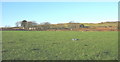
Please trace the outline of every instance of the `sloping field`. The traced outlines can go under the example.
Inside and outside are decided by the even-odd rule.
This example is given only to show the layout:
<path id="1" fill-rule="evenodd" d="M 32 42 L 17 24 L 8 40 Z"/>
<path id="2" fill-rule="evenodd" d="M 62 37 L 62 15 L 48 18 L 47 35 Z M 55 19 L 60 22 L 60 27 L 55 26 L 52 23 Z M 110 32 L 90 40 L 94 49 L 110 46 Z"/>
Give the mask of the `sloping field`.
<path id="1" fill-rule="evenodd" d="M 100 24 L 96 23 L 83 23 L 84 25 L 89 26 L 97 26 L 95 27 L 100 26 L 118 26 L 118 23 L 114 23 L 110 22 L 112 23 L 98 23 Z"/>
<path id="2" fill-rule="evenodd" d="M 3 60 L 117 60 L 118 54 L 118 32 L 99 32 L 89 32 L 71 31 L 3 31 L 3 44 L 2 42 L 3 48 L 3 52 L 2 50 L 3 56 Z M 72 41 L 73 38 L 79 39 L 79 40 Z"/>

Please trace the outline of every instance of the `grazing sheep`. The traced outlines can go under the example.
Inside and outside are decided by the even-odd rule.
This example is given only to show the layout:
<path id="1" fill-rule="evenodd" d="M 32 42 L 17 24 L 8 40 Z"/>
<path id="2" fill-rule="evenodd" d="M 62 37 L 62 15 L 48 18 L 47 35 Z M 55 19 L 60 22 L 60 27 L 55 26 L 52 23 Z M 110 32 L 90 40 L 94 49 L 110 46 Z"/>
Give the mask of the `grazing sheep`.
<path id="1" fill-rule="evenodd" d="M 80 39 L 72 39 L 73 41 L 78 40 Z"/>

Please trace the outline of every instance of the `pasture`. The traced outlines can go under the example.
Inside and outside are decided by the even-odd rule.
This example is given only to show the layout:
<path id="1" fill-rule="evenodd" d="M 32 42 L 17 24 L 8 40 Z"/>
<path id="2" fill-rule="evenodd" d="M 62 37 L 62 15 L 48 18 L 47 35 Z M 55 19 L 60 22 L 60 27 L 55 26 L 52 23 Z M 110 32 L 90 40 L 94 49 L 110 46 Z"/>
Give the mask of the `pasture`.
<path id="1" fill-rule="evenodd" d="M 89 32 L 71 31 L 3 31 L 2 34 L 2 54 L 3 60 L 117 60 L 118 54 L 118 33 L 117 31 L 105 32 L 97 32 L 99 31 L 93 32 Z M 74 41 L 71 39 L 75 38 L 80 39 L 75 41 Z"/>

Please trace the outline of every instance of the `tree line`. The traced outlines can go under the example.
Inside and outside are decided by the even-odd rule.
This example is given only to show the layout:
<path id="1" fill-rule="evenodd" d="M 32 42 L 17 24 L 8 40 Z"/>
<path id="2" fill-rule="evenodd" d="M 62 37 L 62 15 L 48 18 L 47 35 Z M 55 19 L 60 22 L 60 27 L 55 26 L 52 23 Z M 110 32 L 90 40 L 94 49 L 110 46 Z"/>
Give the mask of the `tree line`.
<path id="1" fill-rule="evenodd" d="M 84 25 L 79 23 L 75 23 L 74 21 L 70 21 L 69 23 L 65 24 L 52 24 L 49 22 L 44 22 L 39 24 L 34 21 L 30 21 L 25 20 L 17 22 L 16 23 L 16 27 L 22 27 L 23 29 L 32 30 L 42 30 L 55 29 L 71 29 L 71 30 L 75 28 L 78 28 L 83 27 L 81 28 L 86 27 Z"/>

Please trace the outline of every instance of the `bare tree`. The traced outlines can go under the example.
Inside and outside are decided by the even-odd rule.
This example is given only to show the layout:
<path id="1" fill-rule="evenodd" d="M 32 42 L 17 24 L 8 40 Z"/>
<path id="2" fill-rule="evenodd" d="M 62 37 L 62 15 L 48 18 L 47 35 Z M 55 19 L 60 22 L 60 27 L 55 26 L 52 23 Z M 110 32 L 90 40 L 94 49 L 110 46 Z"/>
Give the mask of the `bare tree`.
<path id="1" fill-rule="evenodd" d="M 21 21 L 19 21 L 15 23 L 16 27 L 20 27 L 21 23 Z"/>
<path id="2" fill-rule="evenodd" d="M 41 27 L 46 30 L 49 29 L 50 29 L 50 27 L 51 23 L 49 22 L 44 22 L 39 24 L 43 26 Z"/>
<path id="3" fill-rule="evenodd" d="M 40 23 L 40 25 L 50 25 L 52 23 L 48 22 L 42 22 L 44 23 Z"/>
<path id="4" fill-rule="evenodd" d="M 69 23 L 76 23 L 74 21 L 70 21 Z"/>

